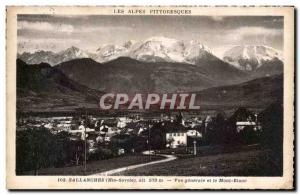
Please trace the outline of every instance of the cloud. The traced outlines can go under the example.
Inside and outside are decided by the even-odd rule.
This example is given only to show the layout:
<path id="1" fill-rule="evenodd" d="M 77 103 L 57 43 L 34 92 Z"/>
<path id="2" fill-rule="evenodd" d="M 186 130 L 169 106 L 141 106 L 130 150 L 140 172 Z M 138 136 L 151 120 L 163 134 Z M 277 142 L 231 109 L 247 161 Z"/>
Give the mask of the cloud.
<path id="1" fill-rule="evenodd" d="M 18 37 L 18 42 L 27 42 L 38 43 L 43 42 L 47 43 L 51 42 L 58 43 L 65 41 L 80 42 L 80 40 L 79 39 L 69 38 L 35 38 L 35 39 L 23 37 Z"/>
<path id="2" fill-rule="evenodd" d="M 219 44 L 251 44 L 265 44 L 270 46 L 275 42 L 280 40 L 283 36 L 283 30 L 281 29 L 271 28 L 261 27 L 247 26 L 245 27 L 240 27 L 235 29 L 225 30 L 222 31 L 221 29 L 219 33 L 211 32 L 207 33 L 207 39 L 212 39 L 210 38 L 214 37 L 214 40 L 219 40 L 214 42 L 219 42 Z"/>
<path id="3" fill-rule="evenodd" d="M 19 31 L 20 30 L 24 30 L 44 32 L 48 34 L 51 33 L 51 34 L 56 33 L 95 33 L 93 32 L 102 33 L 108 33 L 123 32 L 127 32 L 133 30 L 133 27 L 129 26 L 100 26 L 80 25 L 74 26 L 70 24 L 51 23 L 47 22 L 35 22 L 23 21 L 19 21 L 17 26 Z"/>
<path id="4" fill-rule="evenodd" d="M 33 52 L 39 50 L 44 50 L 55 51 L 57 52 L 63 49 L 65 49 L 73 45 L 74 46 L 80 46 L 81 42 L 81 40 L 72 38 L 36 38 L 34 39 L 32 38 L 18 37 L 18 53 L 21 53 L 25 51 L 28 52 Z"/>
<path id="5" fill-rule="evenodd" d="M 197 39 L 212 48 L 225 45 L 248 44 L 263 44 L 282 49 L 283 35 L 282 25 L 277 25 L 277 22 L 281 24 L 283 18 L 277 17 L 233 17 L 220 15 L 200 17 L 180 17 L 185 19 L 184 20 L 177 17 L 162 17 L 158 16 L 153 17 L 145 16 L 144 20 L 142 16 L 114 16 L 62 15 L 31 15 L 30 17 L 22 14 L 22 18 L 18 16 L 18 38 L 27 38 L 28 40 L 17 40 L 21 45 L 25 45 L 24 50 L 28 47 L 32 49 L 53 49 L 58 50 L 65 49 L 67 45 L 73 45 L 90 50 L 94 50 L 103 44 L 122 44 L 127 40 L 133 39 L 140 40 L 153 36 L 164 36 L 187 40 L 190 39 Z"/>
<path id="6" fill-rule="evenodd" d="M 26 30 L 43 31 L 55 31 L 67 33 L 70 33 L 74 31 L 74 27 L 71 25 L 67 24 L 63 24 L 44 22 L 33 22 L 23 21 L 19 21 L 17 25 L 18 30 Z"/>
<path id="7" fill-rule="evenodd" d="M 122 32 L 129 31 L 133 30 L 133 28 L 125 26 L 88 26 L 84 27 L 78 28 L 75 30 L 81 33 L 97 32 L 104 33 L 109 33 Z"/>
<path id="8" fill-rule="evenodd" d="M 241 27 L 234 30 L 232 30 L 231 34 L 234 34 L 242 36 L 253 36 L 251 35 L 258 36 L 277 36 L 282 35 L 283 32 L 282 29 L 269 28 L 261 27 Z"/>

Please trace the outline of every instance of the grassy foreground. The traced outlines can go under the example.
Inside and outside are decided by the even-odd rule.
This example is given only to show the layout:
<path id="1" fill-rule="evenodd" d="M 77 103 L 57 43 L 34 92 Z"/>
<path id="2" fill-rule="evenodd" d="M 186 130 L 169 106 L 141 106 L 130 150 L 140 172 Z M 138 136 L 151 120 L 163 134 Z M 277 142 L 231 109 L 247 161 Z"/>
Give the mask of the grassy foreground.
<path id="1" fill-rule="evenodd" d="M 123 172 L 123 175 L 134 176 L 264 176 L 281 175 L 280 168 L 276 167 L 276 162 L 275 164 L 270 151 L 256 150 L 252 150 L 250 151 L 242 151 L 230 153 L 217 154 L 213 155 L 192 157 L 188 158 L 180 158 L 170 162 L 161 164 L 151 165 Z"/>
<path id="2" fill-rule="evenodd" d="M 114 169 L 126 166 L 149 162 L 149 156 L 143 155 L 130 155 L 128 156 L 124 156 L 106 160 L 92 161 L 87 163 L 87 170 L 86 174 L 89 175 Z M 38 171 L 38 175 L 65 175 L 63 176 L 70 175 L 84 175 L 84 167 L 85 166 L 82 165 L 78 166 L 67 167 L 57 168 L 51 168 L 41 169 Z M 164 158 L 165 157 L 157 156 L 151 156 L 151 161 L 159 160 Z M 34 171 L 30 171 L 23 175 L 34 175 Z"/>

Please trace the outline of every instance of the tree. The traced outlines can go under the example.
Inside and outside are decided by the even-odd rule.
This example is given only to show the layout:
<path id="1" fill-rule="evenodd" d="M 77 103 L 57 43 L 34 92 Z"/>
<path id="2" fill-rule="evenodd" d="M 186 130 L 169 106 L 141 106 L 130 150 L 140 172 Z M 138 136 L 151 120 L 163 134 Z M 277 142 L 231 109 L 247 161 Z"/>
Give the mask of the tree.
<path id="1" fill-rule="evenodd" d="M 165 122 L 160 122 L 155 124 L 150 128 L 146 129 L 148 130 L 143 131 L 141 135 L 147 140 L 149 139 L 151 148 L 152 149 L 156 150 L 165 148 L 166 146 L 166 133 L 171 130 L 175 132 L 182 130 L 185 130 L 185 127 L 183 125 L 176 122 L 164 121 Z"/>
<path id="2" fill-rule="evenodd" d="M 16 172 L 21 173 L 25 171 L 33 170 L 36 175 L 38 174 L 38 170 L 45 167 L 54 166 L 54 165 L 58 158 L 57 153 L 58 153 L 57 148 L 55 137 L 50 132 L 50 131 L 44 128 L 33 128 L 35 129 L 24 130 L 26 131 L 17 132 L 16 143 Z"/>
<path id="3" fill-rule="evenodd" d="M 262 146 L 270 151 L 268 158 L 271 159 L 270 162 L 270 167 L 271 171 L 270 172 L 275 175 L 282 175 L 283 171 L 283 107 L 281 102 L 277 102 L 272 104 L 258 116 L 261 122 L 262 130 L 260 140 L 260 142 Z"/>
<path id="4" fill-rule="evenodd" d="M 227 125 L 225 119 L 225 114 L 222 112 L 220 112 L 216 114 L 216 117 L 212 118 L 212 120 L 211 122 L 207 124 L 206 129 L 207 134 L 206 138 L 206 142 L 209 144 L 212 144 L 217 145 L 226 143 L 227 137 L 228 136 L 227 133 L 226 128 L 227 130 Z"/>
<path id="5" fill-rule="evenodd" d="M 166 142 L 169 146 L 170 148 L 172 144 L 173 144 L 174 140 L 174 139 L 175 138 L 171 137 L 167 139 Z"/>
<path id="6" fill-rule="evenodd" d="M 73 141 L 69 139 L 70 135 L 66 132 L 61 132 L 55 135 L 51 133 L 48 129 L 44 128 L 33 128 L 22 131 L 17 131 L 16 136 L 16 174 L 23 174 L 27 171 L 34 171 L 34 174 L 37 175 L 39 169 L 43 168 L 54 167 L 61 167 L 66 165 L 75 161 L 78 166 L 80 160 L 83 159 L 84 149 L 84 144 L 83 140 Z"/>
<path id="7" fill-rule="evenodd" d="M 78 167 L 79 163 L 84 161 L 85 146 L 85 142 L 83 140 L 79 139 L 70 142 L 70 149 L 68 151 L 71 155 L 70 154 L 71 158 L 70 157 L 69 162 L 75 162 L 75 163 Z M 88 149 L 87 150 L 88 152 Z"/>
<path id="8" fill-rule="evenodd" d="M 239 133 L 240 141 L 241 139 L 240 143 L 246 144 L 250 144 L 257 143 L 259 140 L 258 135 L 258 131 L 254 131 L 254 127 L 252 126 L 247 126 Z"/>
<path id="9" fill-rule="evenodd" d="M 282 153 L 283 143 L 283 108 L 282 104 L 278 103 L 275 103 L 271 105 L 259 115 L 260 120 L 261 122 L 262 130 L 261 137 L 260 141 L 263 146 L 277 152 Z"/>
<path id="10" fill-rule="evenodd" d="M 227 136 L 228 140 L 226 141 L 227 143 L 232 145 L 241 144 L 253 143 L 258 141 L 257 133 L 253 131 L 253 127 L 246 127 L 242 132 L 238 133 L 237 132 L 237 124 L 236 126 L 237 121 L 254 121 L 255 117 L 255 115 L 249 110 L 243 107 L 239 107 L 234 113 L 227 121 Z"/>

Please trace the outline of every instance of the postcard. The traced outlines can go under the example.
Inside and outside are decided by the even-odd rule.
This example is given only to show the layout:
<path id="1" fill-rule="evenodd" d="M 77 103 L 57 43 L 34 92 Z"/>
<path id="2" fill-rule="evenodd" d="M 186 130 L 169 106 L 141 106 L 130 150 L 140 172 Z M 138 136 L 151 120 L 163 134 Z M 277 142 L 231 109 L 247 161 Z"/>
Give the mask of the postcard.
<path id="1" fill-rule="evenodd" d="M 295 76 L 294 67 L 294 7 L 289 6 L 92 6 L 7 6 L 6 45 L 6 105 L 7 109 L 6 148 L 7 189 L 18 190 L 26 189 L 111 190 L 259 190 L 265 189 L 280 190 L 294 190 L 294 80 Z"/>

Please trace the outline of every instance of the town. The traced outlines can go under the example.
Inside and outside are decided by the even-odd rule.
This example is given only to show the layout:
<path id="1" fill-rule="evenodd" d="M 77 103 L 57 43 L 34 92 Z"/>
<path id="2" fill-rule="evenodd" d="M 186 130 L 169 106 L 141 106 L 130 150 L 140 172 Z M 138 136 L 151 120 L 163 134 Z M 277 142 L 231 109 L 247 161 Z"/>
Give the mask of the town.
<path id="1" fill-rule="evenodd" d="M 17 164 L 17 172 L 20 174 L 28 174 L 28 171 L 35 171 L 31 174 L 36 174 L 41 170 L 51 167 L 79 167 L 91 163 L 109 159 L 130 158 L 133 164 L 132 157 L 139 161 L 146 162 L 162 159 L 164 157 L 177 156 L 174 158 L 188 158 L 195 157 L 223 152 L 228 149 L 232 150 L 235 148 L 240 149 L 242 145 L 250 146 L 259 144 L 261 136 L 264 136 L 264 127 L 267 128 L 268 124 L 264 124 L 265 118 L 274 113 L 257 113 L 245 108 L 241 107 L 236 109 L 234 113 L 227 115 L 223 112 L 217 112 L 213 115 L 190 114 L 182 112 L 172 112 L 149 116 L 137 113 L 128 114 L 124 116 L 94 116 L 90 114 L 48 117 L 44 116 L 21 116 L 17 117 L 17 151 L 19 160 Z M 86 167 L 83 173 L 81 174 L 86 174 Z M 32 153 L 28 152 L 32 149 Z"/>
<path id="2" fill-rule="evenodd" d="M 49 130 L 53 134 L 57 134 L 63 132 L 70 133 L 70 139 L 85 140 L 85 137 L 88 140 L 90 152 L 92 152 L 94 144 L 101 142 L 105 143 L 110 142 L 113 137 L 117 135 L 133 135 L 142 136 L 146 131 L 149 132 L 149 136 L 151 136 L 151 128 L 155 125 L 161 124 L 162 126 L 167 125 L 172 126 L 166 132 L 164 136 L 166 141 L 166 148 L 175 148 L 188 145 L 188 139 L 193 138 L 202 141 L 209 130 L 209 126 L 213 119 L 214 118 L 209 115 L 202 119 L 192 115 L 190 118 L 184 118 L 182 112 L 178 112 L 178 114 L 174 116 L 163 114 L 159 117 L 144 118 L 139 115 L 134 115 L 118 117 L 94 117 L 90 115 L 78 117 L 67 116 L 55 117 L 36 117 L 20 118 L 18 121 L 17 131 L 20 131 L 32 128 L 38 128 L 42 127 Z M 243 131 L 246 127 L 253 127 L 253 131 L 259 131 L 261 127 L 257 120 L 257 114 L 254 114 L 255 118 L 250 116 L 243 120 L 236 122 L 236 132 L 239 133 Z"/>

